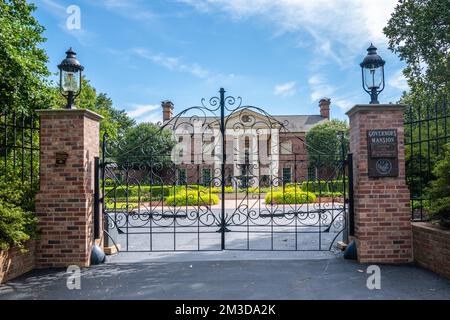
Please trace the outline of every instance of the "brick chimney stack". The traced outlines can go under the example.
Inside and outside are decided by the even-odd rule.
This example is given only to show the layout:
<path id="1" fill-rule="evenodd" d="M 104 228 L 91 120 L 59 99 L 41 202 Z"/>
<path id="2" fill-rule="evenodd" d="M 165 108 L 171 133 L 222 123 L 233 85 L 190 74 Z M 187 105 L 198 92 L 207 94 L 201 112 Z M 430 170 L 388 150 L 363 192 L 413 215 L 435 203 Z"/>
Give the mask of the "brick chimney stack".
<path id="1" fill-rule="evenodd" d="M 167 100 L 161 102 L 161 105 L 163 113 L 163 122 L 169 121 L 173 117 L 173 113 L 174 105 L 171 101 Z"/>
<path id="2" fill-rule="evenodd" d="M 325 118 L 330 119 L 330 107 L 331 99 L 329 98 L 322 98 L 319 102 L 321 116 Z"/>

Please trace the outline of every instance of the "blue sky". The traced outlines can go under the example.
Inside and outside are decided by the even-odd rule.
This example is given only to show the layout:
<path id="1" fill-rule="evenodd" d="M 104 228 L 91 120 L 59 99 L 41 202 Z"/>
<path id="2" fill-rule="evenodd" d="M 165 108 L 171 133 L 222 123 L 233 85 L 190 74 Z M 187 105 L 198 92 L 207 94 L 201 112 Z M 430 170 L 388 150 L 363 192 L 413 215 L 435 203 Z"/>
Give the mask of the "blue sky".
<path id="1" fill-rule="evenodd" d="M 224 87 L 230 95 L 242 97 L 244 104 L 260 106 L 272 114 L 319 114 L 318 102 L 321 97 L 331 97 L 331 117 L 345 119 L 345 111 L 357 103 L 367 103 L 370 97 L 362 90 L 359 64 L 365 56 L 367 48 L 372 41 L 386 62 L 386 88 L 379 100 L 383 103 L 396 102 L 407 86 L 401 72 L 405 65 L 387 49 L 387 40 L 381 32 L 395 6 L 395 0 L 195 0 L 34 0 L 38 8 L 35 15 L 46 28 L 45 35 L 48 39 L 44 46 L 50 58 L 49 67 L 52 72 L 57 72 L 57 65 L 64 57 L 64 52 L 72 45 L 85 69 L 85 74 L 97 91 L 108 93 L 117 108 L 124 109 L 139 121 L 161 121 L 160 101 L 170 99 L 175 103 L 175 113 L 193 105 L 198 105 L 201 99 L 216 95 L 220 87 Z M 81 14 L 81 28 L 69 30 L 65 24 L 70 14 L 65 11 L 71 5 L 79 6 Z"/>

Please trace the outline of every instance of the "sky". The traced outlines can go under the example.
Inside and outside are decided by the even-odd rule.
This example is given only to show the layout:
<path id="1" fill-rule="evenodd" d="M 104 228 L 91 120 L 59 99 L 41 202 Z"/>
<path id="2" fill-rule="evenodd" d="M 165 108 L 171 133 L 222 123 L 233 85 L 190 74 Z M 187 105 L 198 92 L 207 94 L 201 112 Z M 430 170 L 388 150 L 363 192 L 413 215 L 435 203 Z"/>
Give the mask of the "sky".
<path id="1" fill-rule="evenodd" d="M 319 114 L 318 100 L 323 97 L 331 98 L 331 118 L 347 119 L 345 112 L 357 103 L 369 103 L 369 95 L 362 90 L 360 63 L 366 54 L 367 48 L 372 41 L 385 61 L 386 87 L 379 97 L 381 103 L 395 103 L 408 87 L 402 73 L 405 64 L 387 48 L 387 40 L 382 31 L 395 7 L 396 0 L 138 0 L 33 0 L 38 8 L 34 15 L 46 29 L 44 35 L 47 39 L 43 46 L 49 56 L 49 69 L 56 74 L 58 64 L 65 56 L 65 51 L 71 46 L 77 53 L 78 59 L 85 68 L 85 74 L 95 88 L 111 97 L 116 108 L 124 109 L 139 122 L 155 122 L 163 120 L 160 105 L 161 100 L 171 100 L 175 106 L 175 114 L 186 108 L 200 104 L 201 99 L 218 95 L 218 90 L 223 86 L 229 95 L 242 98 L 243 104 L 257 106 L 274 115 L 299 114 Z"/>

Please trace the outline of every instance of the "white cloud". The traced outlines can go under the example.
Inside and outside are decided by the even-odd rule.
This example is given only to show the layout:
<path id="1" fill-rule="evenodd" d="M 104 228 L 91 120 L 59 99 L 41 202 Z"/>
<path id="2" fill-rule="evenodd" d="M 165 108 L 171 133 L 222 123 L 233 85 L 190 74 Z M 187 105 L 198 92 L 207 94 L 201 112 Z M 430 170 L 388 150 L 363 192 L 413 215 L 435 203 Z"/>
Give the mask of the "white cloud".
<path id="1" fill-rule="evenodd" d="M 144 122 L 151 122 L 153 123 L 162 122 L 162 111 L 159 105 L 154 104 L 154 105 L 151 104 L 149 105 L 131 104 L 132 110 L 127 112 L 128 115 L 133 118 L 139 123 Z"/>
<path id="2" fill-rule="evenodd" d="M 156 64 L 160 65 L 170 70 L 174 71 L 190 73 L 192 75 L 199 78 L 207 78 L 209 75 L 209 71 L 205 69 L 196 63 L 190 64 L 183 63 L 179 57 L 171 57 L 166 55 L 162 53 L 155 54 L 145 49 L 140 48 L 136 48 L 131 51 L 143 58 L 151 61 Z"/>
<path id="3" fill-rule="evenodd" d="M 388 83 L 391 87 L 405 91 L 409 89 L 409 87 L 406 79 L 404 75 L 403 74 L 402 70 L 398 70 L 393 76 L 389 78 Z"/>
<path id="4" fill-rule="evenodd" d="M 353 41 L 369 38 L 373 41 L 383 38 L 382 29 L 386 23 L 397 2 L 396 0 L 380 0 L 376 1 L 358 0 L 344 0 L 338 1 L 318 0 L 217 0 L 181 0 L 185 3 L 204 10 L 219 10 L 227 12 L 235 19 L 242 19 L 254 16 L 262 16 L 276 24 L 281 31 L 288 32 L 297 31 L 309 26 L 317 30 L 336 35 L 338 40 L 346 39 L 357 36 Z"/>
<path id="5" fill-rule="evenodd" d="M 282 84 L 279 84 L 275 86 L 274 90 L 274 94 L 278 96 L 286 97 L 294 95 L 296 92 L 295 85 L 296 87 L 296 82 L 293 81 Z"/>
<path id="6" fill-rule="evenodd" d="M 361 54 L 361 49 L 366 47 L 371 42 L 380 47 L 387 42 L 382 31 L 395 7 L 397 0 L 380 0 L 376 1 L 360 0 L 342 0 L 336 1 L 322 0 L 196 0 L 178 0 L 192 6 L 201 12 L 208 12 L 213 11 L 226 13 L 234 20 L 254 18 L 264 19 L 273 25 L 275 34 L 306 32 L 313 38 L 316 56 L 316 60 L 312 67 L 326 63 L 331 59 L 342 67 L 347 66 L 346 62 Z"/>
<path id="7" fill-rule="evenodd" d="M 138 1 L 132 0 L 101 0 L 101 4 L 107 9 L 125 17 L 136 20 L 147 20 L 156 18 L 155 14 L 151 10 L 145 9 L 140 5 Z"/>
<path id="8" fill-rule="evenodd" d="M 353 95 L 355 96 L 341 97 L 334 98 L 331 100 L 331 104 L 334 105 L 338 106 L 340 108 L 344 111 L 347 111 L 356 104 L 356 101 L 358 101 L 358 97 L 357 95 Z"/>
<path id="9" fill-rule="evenodd" d="M 311 99 L 312 101 L 316 101 L 323 97 L 330 96 L 338 89 L 336 87 L 329 84 L 327 82 L 324 75 L 319 74 L 315 74 L 308 79 L 308 82 L 310 86 L 311 92 Z"/>
<path id="10" fill-rule="evenodd" d="M 67 29 L 67 19 L 71 15 L 66 11 L 68 7 L 61 4 L 54 0 L 41 0 L 44 8 L 50 13 L 54 16 L 58 18 L 58 26 L 62 31 L 76 39 L 81 45 L 90 45 L 97 35 L 94 32 L 90 31 L 83 27 L 79 29 Z M 83 7 L 81 7 L 81 23 L 83 20 Z M 83 23 L 80 24 L 83 25 Z"/>
<path id="11" fill-rule="evenodd" d="M 67 17 L 66 11 L 66 7 L 60 4 L 53 0 L 42 0 L 42 3 L 53 15 L 58 16 L 62 18 Z"/>

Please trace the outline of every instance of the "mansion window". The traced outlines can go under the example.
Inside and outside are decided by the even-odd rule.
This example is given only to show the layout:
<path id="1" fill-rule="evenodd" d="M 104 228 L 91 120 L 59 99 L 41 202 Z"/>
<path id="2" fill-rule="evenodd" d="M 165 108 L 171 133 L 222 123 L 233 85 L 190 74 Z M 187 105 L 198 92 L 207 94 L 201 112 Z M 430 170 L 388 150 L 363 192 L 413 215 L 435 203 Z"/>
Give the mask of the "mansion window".
<path id="1" fill-rule="evenodd" d="M 203 170 L 202 174 L 203 173 L 202 177 L 203 183 L 206 187 L 207 186 L 211 183 L 211 169 L 203 169 Z"/>
<path id="2" fill-rule="evenodd" d="M 187 170 L 185 168 L 182 168 L 178 169 L 178 181 L 179 185 L 182 185 L 187 184 Z"/>
<path id="3" fill-rule="evenodd" d="M 308 180 L 313 181 L 317 180 L 317 168 L 315 167 L 309 167 L 308 170 Z"/>
<path id="4" fill-rule="evenodd" d="M 280 145 L 280 153 L 285 155 L 290 154 L 292 154 L 292 141 L 282 141 Z"/>
<path id="5" fill-rule="evenodd" d="M 283 176 L 283 182 L 286 183 L 291 183 L 292 181 L 292 169 L 289 167 L 285 168 L 283 168 L 283 172 L 282 170 Z"/>

